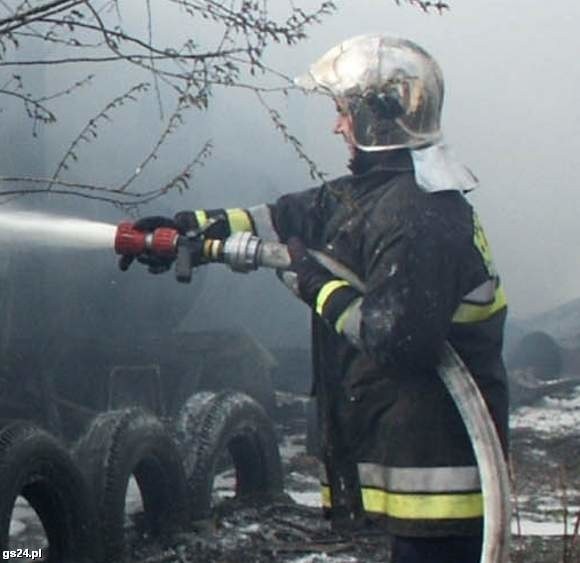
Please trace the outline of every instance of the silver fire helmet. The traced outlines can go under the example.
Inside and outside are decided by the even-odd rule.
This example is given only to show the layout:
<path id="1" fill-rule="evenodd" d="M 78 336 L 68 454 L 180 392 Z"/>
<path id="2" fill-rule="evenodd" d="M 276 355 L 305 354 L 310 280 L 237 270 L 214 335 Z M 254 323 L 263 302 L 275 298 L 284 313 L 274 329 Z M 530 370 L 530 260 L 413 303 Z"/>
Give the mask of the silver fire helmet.
<path id="1" fill-rule="evenodd" d="M 374 151 L 407 148 L 411 149 L 433 145 L 441 139 L 440 118 L 444 94 L 444 85 L 442 73 L 436 61 L 423 49 L 411 41 L 377 34 L 358 36 L 343 42 L 330 50 L 311 66 L 309 72 L 295 80 L 296 84 L 304 89 L 321 91 L 331 95 L 339 105 L 345 105 L 352 118 L 356 146 L 363 151 Z"/>

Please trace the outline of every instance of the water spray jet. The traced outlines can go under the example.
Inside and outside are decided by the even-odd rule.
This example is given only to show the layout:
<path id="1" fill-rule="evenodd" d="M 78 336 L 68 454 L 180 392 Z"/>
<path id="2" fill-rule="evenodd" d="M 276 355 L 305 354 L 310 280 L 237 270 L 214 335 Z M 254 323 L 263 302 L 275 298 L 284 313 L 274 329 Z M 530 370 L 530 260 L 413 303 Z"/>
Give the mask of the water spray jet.
<path id="1" fill-rule="evenodd" d="M 101 222 L 35 212 L 11 211 L 0 212 L 0 242 L 17 242 L 23 244 L 83 249 L 109 249 L 113 247 L 117 229 L 116 225 Z"/>

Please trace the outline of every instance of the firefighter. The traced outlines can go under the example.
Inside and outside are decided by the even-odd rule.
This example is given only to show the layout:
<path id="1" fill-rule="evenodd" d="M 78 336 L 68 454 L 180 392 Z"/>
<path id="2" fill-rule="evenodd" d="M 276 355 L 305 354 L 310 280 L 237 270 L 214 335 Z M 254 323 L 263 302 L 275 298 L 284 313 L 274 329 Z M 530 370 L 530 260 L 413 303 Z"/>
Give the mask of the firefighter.
<path id="1" fill-rule="evenodd" d="M 293 272 L 280 276 L 313 311 L 313 356 L 317 373 L 332 377 L 337 389 L 337 421 L 350 453 L 357 460 L 362 499 L 367 517 L 384 526 L 391 535 L 394 563 L 474 563 L 480 561 L 483 507 L 478 472 L 470 442 L 458 412 L 436 373 L 438 355 L 447 339 L 470 370 L 487 403 L 506 451 L 508 399 L 505 371 L 501 355 L 507 301 L 481 223 L 464 195 L 476 187 L 478 179 L 458 161 L 443 140 L 440 124 L 444 87 L 441 70 L 433 58 L 414 42 L 382 35 L 364 35 L 347 40 L 324 54 L 297 82 L 302 88 L 329 94 L 339 111 L 334 132 L 343 137 L 350 151 L 349 174 L 314 189 L 285 195 L 272 204 L 245 209 L 184 211 L 169 219 L 149 216 L 136 224 L 141 230 L 152 230 L 159 226 L 174 226 L 183 232 L 205 224 L 211 216 L 226 218 L 210 227 L 208 237 L 224 238 L 236 231 L 250 231 L 262 238 L 288 243 Z M 305 248 L 320 249 L 348 267 L 364 281 L 366 288 L 364 295 L 346 281 L 339 279 L 311 258 Z M 154 273 L 170 268 L 172 258 L 143 259 Z M 206 261 L 201 249 L 193 259 L 199 264 Z M 122 269 L 131 262 L 122 257 Z"/>

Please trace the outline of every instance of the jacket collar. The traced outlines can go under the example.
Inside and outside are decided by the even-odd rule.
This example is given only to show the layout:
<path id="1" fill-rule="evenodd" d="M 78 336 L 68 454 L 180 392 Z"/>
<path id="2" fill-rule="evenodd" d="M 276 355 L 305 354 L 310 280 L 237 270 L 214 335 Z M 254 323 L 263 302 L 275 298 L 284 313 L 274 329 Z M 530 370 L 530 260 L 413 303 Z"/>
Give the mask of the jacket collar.
<path id="1" fill-rule="evenodd" d="M 371 152 L 366 152 L 356 149 L 355 155 L 349 162 L 348 166 L 354 176 L 362 175 L 375 170 L 398 172 L 414 171 L 413 161 L 410 151 L 406 149 Z"/>
<path id="2" fill-rule="evenodd" d="M 478 181 L 474 174 L 458 160 L 449 146 L 441 142 L 434 145 L 414 150 L 405 149 L 370 152 L 365 152 L 357 149 L 355 155 L 349 163 L 349 168 L 355 177 L 374 172 L 380 172 L 392 175 L 403 172 L 414 172 L 416 183 L 423 191 L 430 192 L 456 190 L 465 193 L 470 191 L 477 187 Z"/>

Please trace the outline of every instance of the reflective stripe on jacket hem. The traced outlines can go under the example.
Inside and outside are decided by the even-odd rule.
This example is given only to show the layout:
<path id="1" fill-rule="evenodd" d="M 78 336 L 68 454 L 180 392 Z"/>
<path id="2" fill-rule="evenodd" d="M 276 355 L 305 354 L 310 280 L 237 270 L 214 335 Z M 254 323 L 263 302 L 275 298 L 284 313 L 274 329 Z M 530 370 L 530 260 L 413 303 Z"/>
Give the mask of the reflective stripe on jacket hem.
<path id="1" fill-rule="evenodd" d="M 481 488 L 478 468 L 474 466 L 411 467 L 388 467 L 376 463 L 360 462 L 358 466 L 359 479 L 362 487 L 377 488 L 399 493 L 438 493 L 479 492 Z M 320 481 L 324 487 L 328 482 L 324 465 L 320 463 Z"/>
<path id="2" fill-rule="evenodd" d="M 418 494 L 396 493 L 365 487 L 361 488 L 364 510 L 370 513 L 380 514 L 394 518 L 417 520 L 440 520 L 478 518 L 483 517 L 483 501 L 481 493 L 447 494 Z M 330 508 L 330 488 L 325 485 L 322 489 L 322 503 L 324 507 Z"/>
<path id="3" fill-rule="evenodd" d="M 426 492 L 430 493 L 441 492 L 471 492 L 480 490 L 480 482 L 478 470 L 476 466 L 453 467 L 410 468 L 386 467 L 372 463 L 358 463 L 360 483 L 365 486 L 385 489 L 396 492 Z"/>

